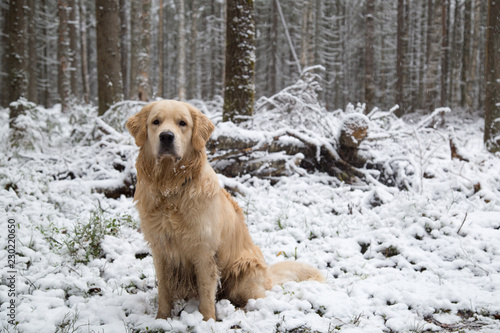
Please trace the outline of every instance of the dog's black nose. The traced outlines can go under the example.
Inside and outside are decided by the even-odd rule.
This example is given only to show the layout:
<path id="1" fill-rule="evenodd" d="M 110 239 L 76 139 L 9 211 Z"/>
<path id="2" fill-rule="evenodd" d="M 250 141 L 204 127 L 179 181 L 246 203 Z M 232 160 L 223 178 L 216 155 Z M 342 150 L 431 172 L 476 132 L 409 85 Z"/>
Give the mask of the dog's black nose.
<path id="1" fill-rule="evenodd" d="M 168 143 L 172 143 L 174 141 L 175 137 L 174 133 L 171 132 L 171 131 L 168 131 L 160 133 L 159 138 L 160 138 L 160 142 L 164 144 Z"/>

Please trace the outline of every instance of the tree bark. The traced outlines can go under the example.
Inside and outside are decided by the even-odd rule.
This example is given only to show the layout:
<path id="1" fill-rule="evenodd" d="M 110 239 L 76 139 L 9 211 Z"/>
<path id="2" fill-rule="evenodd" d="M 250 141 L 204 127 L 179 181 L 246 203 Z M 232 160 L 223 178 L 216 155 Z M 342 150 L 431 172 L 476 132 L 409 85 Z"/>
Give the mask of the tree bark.
<path id="1" fill-rule="evenodd" d="M 38 94 L 38 72 L 37 67 L 38 63 L 37 44 L 37 40 L 38 36 L 36 26 L 37 0 L 29 0 L 29 20 L 27 23 L 27 33 L 28 37 L 27 52 L 28 52 L 27 63 L 28 84 L 27 89 L 27 99 L 36 103 L 39 103 Z"/>
<path id="2" fill-rule="evenodd" d="M 461 54 L 461 50 L 458 46 L 458 33 L 461 22 L 460 11 L 460 7 L 457 3 L 455 6 L 453 26 L 449 26 L 452 31 L 451 36 L 451 41 L 450 50 L 449 54 L 451 58 L 449 82 L 449 87 L 448 98 L 451 105 L 457 105 L 458 103 L 455 98 L 456 92 L 460 89 L 456 82 L 457 82 L 456 78 L 461 74 L 458 72 L 459 66 L 459 62 Z M 451 14 L 451 6 L 452 2 L 450 0 L 449 4 L 450 12 L 450 18 Z"/>
<path id="3" fill-rule="evenodd" d="M 89 103 L 90 97 L 90 90 L 88 68 L 88 55 L 87 40 L 86 17 L 86 6 L 83 1 L 79 1 L 79 16 L 80 20 L 79 24 L 80 30 L 80 42 L 81 64 L 81 68 L 80 66 L 82 81 L 82 88 L 83 100 L 85 103 Z"/>
<path id="4" fill-rule="evenodd" d="M 149 77 L 151 50 L 151 0 L 141 0 L 142 3 L 141 12 L 142 13 L 140 22 L 142 22 L 140 38 L 140 49 L 138 57 L 138 70 L 136 78 L 137 78 L 137 98 L 141 101 L 148 101 L 151 96 L 151 87 Z"/>
<path id="5" fill-rule="evenodd" d="M 424 105 L 425 97 L 426 70 L 427 49 L 428 47 L 426 37 L 426 12 L 427 5 L 426 1 L 421 1 L 420 5 L 421 7 L 420 29 L 421 37 L 420 35 L 421 44 L 419 55 L 419 64 L 420 62 L 419 71 L 418 93 L 417 102 L 417 108 L 422 109 Z"/>
<path id="6" fill-rule="evenodd" d="M 461 79 L 461 98 L 460 105 L 463 107 L 469 107 L 467 97 L 467 87 L 469 79 L 468 73 L 470 64 L 471 40 L 471 16 L 472 0 L 468 0 L 464 2 L 464 17 L 463 40 L 462 58 Z"/>
<path id="7" fill-rule="evenodd" d="M 479 43 L 481 39 L 480 33 L 481 19 L 481 0 L 469 0 L 474 2 L 474 9 L 473 34 L 471 52 L 471 59 L 469 69 L 469 79 L 467 83 L 467 105 L 472 109 L 477 109 L 479 103 L 478 88 L 480 82 L 477 78 L 478 71 L 479 51 Z"/>
<path id="8" fill-rule="evenodd" d="M 500 152 L 500 61 L 499 57 L 500 41 L 500 1 L 496 0 L 489 0 L 488 5 L 488 14 L 487 31 L 485 69 L 485 87 L 486 91 L 485 102 L 485 123 L 484 140 L 487 148 L 491 153 Z"/>
<path id="9" fill-rule="evenodd" d="M 50 107 L 50 94 L 47 79 L 49 76 L 49 67 L 47 59 L 49 59 L 48 53 L 49 53 L 47 41 L 49 37 L 48 28 L 47 23 L 41 27 L 40 32 L 40 39 L 44 40 L 45 44 L 42 50 L 42 60 L 40 64 L 39 70 L 40 80 L 39 103 L 46 107 Z M 49 11 L 47 5 L 47 0 L 41 0 L 39 4 L 39 9 L 42 16 L 49 15 Z"/>
<path id="10" fill-rule="evenodd" d="M 271 96 L 275 94 L 278 90 L 278 74 L 277 70 L 278 66 L 278 37 L 279 39 L 278 31 L 279 15 L 276 0 L 271 0 L 271 23 L 269 31 L 270 56 L 270 60 L 268 66 L 269 79 L 269 83 L 268 90 Z"/>
<path id="11" fill-rule="evenodd" d="M 121 65 L 120 41 L 119 34 L 120 30 L 119 9 L 118 0 L 96 0 L 96 13 L 97 59 L 98 81 L 98 111 L 99 115 L 104 114 L 109 108 L 113 104 L 123 99 L 123 93 L 120 63 Z"/>
<path id="12" fill-rule="evenodd" d="M 448 52 L 449 37 L 448 26 L 448 0 L 442 0 L 442 14 L 441 21 L 442 25 L 441 48 L 441 97 L 440 101 L 442 107 L 448 105 L 448 65 L 449 61 Z"/>
<path id="13" fill-rule="evenodd" d="M 220 9 L 217 0 L 211 0 L 210 5 L 210 14 L 213 21 L 208 30 L 212 33 L 209 56 L 210 57 L 208 66 L 211 73 L 209 82 L 208 93 L 209 98 L 213 98 L 216 94 L 217 81 L 217 77 L 216 73 L 221 73 L 218 71 L 219 65 L 218 58 L 219 52 L 218 54 L 219 44 L 215 32 L 219 26 L 216 19 L 218 13 Z"/>
<path id="14" fill-rule="evenodd" d="M 179 17 L 178 30 L 178 73 L 177 77 L 178 85 L 178 96 L 179 100 L 186 100 L 186 48 L 185 25 L 185 4 L 184 0 L 177 0 L 177 7 L 178 5 L 177 12 Z"/>
<path id="15" fill-rule="evenodd" d="M 80 98 L 81 85 L 79 84 L 78 75 L 79 62 L 78 41 L 78 24 L 77 15 L 78 9 L 77 4 L 77 0 L 69 0 L 68 4 L 69 6 L 68 10 L 69 10 L 68 32 L 69 42 L 69 71 L 70 91 L 72 96 Z"/>
<path id="16" fill-rule="evenodd" d="M 139 62 L 140 42 L 141 30 L 141 26 L 142 0 L 136 0 L 131 2 L 130 21 L 130 56 L 129 85 L 128 92 L 129 90 L 129 98 L 133 100 L 138 100 L 138 82 L 137 77 Z"/>
<path id="17" fill-rule="evenodd" d="M 442 35 L 440 27 L 441 27 L 441 19 L 440 15 L 441 11 L 441 7 L 438 0 L 428 0 L 428 20 L 427 37 L 426 82 L 426 89 L 425 104 L 428 111 L 434 110 L 440 102 L 440 66 L 441 62 L 440 53 L 441 48 L 440 45 L 440 40 Z"/>
<path id="18" fill-rule="evenodd" d="M 400 117 L 405 114 L 406 110 L 405 93 L 404 89 L 405 85 L 405 59 L 406 45 L 405 38 L 407 38 L 406 33 L 405 10 L 405 0 L 398 0 L 397 13 L 397 51 L 396 74 L 397 79 L 396 88 L 396 102 L 399 106 L 396 112 L 396 116 Z"/>
<path id="19" fill-rule="evenodd" d="M 119 0 L 120 16 L 120 31 L 121 53 L 121 70 L 123 89 L 123 95 L 129 97 L 129 83 L 130 77 L 128 60 L 129 62 L 129 56 L 130 48 L 129 50 L 130 41 L 128 35 L 128 19 L 127 14 L 129 6 L 128 1 L 124 0 Z"/>
<path id="20" fill-rule="evenodd" d="M 58 48 L 57 52 L 58 68 L 58 92 L 61 104 L 62 112 L 67 112 L 68 108 L 68 102 L 70 94 L 70 70 L 69 47 L 68 24 L 68 13 L 69 9 L 67 0 L 58 0 L 58 17 L 59 21 L 58 34 Z"/>
<path id="21" fill-rule="evenodd" d="M 191 0 L 191 24 L 190 45 L 189 68 L 188 97 L 191 99 L 195 98 L 199 98 L 199 82 L 198 78 L 199 68 L 199 61 L 196 56 L 198 47 L 198 28 L 197 30 L 198 22 L 198 2 L 195 0 Z"/>
<path id="22" fill-rule="evenodd" d="M 366 13 L 365 20 L 366 24 L 365 31 L 365 46 L 366 50 L 365 57 L 365 101 L 366 105 L 365 112 L 367 113 L 371 111 L 374 105 L 375 92 L 374 77 L 374 24 L 375 4 L 375 0 L 366 0 Z"/>
<path id="23" fill-rule="evenodd" d="M 160 98 L 164 96 L 164 84 L 163 80 L 164 66 L 163 58 L 164 40 L 163 24 L 164 18 L 164 7 L 163 0 L 159 0 L 158 19 L 158 79 L 158 85 L 157 90 L 158 90 L 157 94 Z"/>
<path id="24" fill-rule="evenodd" d="M 312 0 L 303 0 L 301 32 L 301 39 L 300 60 L 301 68 L 305 68 L 310 65 L 309 60 L 310 36 L 311 15 L 313 6 Z"/>
<path id="25" fill-rule="evenodd" d="M 250 117 L 253 113 L 255 94 L 255 35 L 254 12 L 254 5 L 253 0 L 235 0 L 227 2 L 226 36 L 224 92 L 223 120 L 227 121 L 240 122 Z"/>
<path id="26" fill-rule="evenodd" d="M 6 68 L 8 72 L 7 95 L 7 103 L 16 101 L 22 97 L 26 97 L 27 93 L 26 60 L 25 62 L 26 54 L 26 32 L 26 0 L 10 0 L 9 5 L 8 16 L 6 22 L 6 30 L 8 34 L 9 42 L 7 46 L 6 59 Z M 22 111 L 17 108 L 11 108 L 10 113 L 9 125 L 12 129 L 13 122 Z"/>

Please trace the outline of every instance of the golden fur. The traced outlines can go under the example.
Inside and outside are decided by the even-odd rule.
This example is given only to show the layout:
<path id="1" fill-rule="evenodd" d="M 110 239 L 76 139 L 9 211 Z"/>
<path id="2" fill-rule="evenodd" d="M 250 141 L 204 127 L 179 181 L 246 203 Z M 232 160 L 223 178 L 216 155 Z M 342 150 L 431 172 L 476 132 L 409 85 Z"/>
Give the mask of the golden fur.
<path id="1" fill-rule="evenodd" d="M 215 127 L 210 120 L 194 107 L 186 103 L 168 100 L 149 103 L 142 110 L 127 121 L 127 127 L 140 149 L 137 164 L 137 185 L 134 199 L 140 215 L 142 231 L 151 248 L 158 282 L 158 318 L 170 317 L 174 301 L 198 296 L 200 301 L 199 308 L 205 320 L 215 319 L 215 298 L 226 298 L 238 306 L 244 306 L 248 300 L 262 297 L 275 284 L 290 281 L 314 280 L 325 281 L 320 272 L 310 266 L 294 262 L 284 262 L 268 268 L 260 250 L 252 241 L 241 209 L 229 194 L 220 187 L 216 174 L 206 160 L 205 144 Z"/>

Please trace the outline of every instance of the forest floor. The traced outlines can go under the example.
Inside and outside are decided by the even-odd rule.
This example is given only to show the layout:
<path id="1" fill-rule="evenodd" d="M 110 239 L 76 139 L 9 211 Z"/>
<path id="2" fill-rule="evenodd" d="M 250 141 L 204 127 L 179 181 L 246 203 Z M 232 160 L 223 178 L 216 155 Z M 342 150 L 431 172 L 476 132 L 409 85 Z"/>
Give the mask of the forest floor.
<path id="1" fill-rule="evenodd" d="M 245 213 L 251 237 L 261 249 L 268 264 L 289 260 L 307 262 L 319 268 L 327 278 L 326 285 L 315 282 L 287 283 L 269 290 L 263 299 L 251 300 L 245 308 L 237 308 L 225 299 L 216 303 L 218 321 L 203 321 L 195 300 L 179 303 L 174 318 L 155 321 L 157 293 L 153 261 L 139 228 L 138 214 L 130 197 L 107 198 L 99 189 L 121 186 L 128 174 L 133 174 L 138 149 L 123 127 L 126 118 L 141 109 L 141 103 L 125 102 L 113 117 L 96 117 L 96 108 L 75 105 L 68 114 L 61 114 L 59 106 L 48 109 L 37 107 L 19 123 L 27 130 L 12 149 L 8 142 L 8 110 L 0 108 L 0 207 L 2 282 L 0 286 L 0 329 L 4 332 L 383 332 L 500 332 L 500 155 L 489 154 L 482 145 L 483 121 L 479 115 L 454 110 L 445 115 L 445 124 L 435 128 L 422 125 L 423 115 L 413 114 L 400 121 L 390 116 L 390 111 L 371 114 L 369 136 L 359 147 L 363 156 L 385 169 L 359 168 L 370 177 L 347 182 L 322 172 L 293 172 L 271 180 L 245 175 L 234 178 L 220 177 L 221 184 L 237 190 L 235 196 Z M 225 127 L 220 124 L 220 102 L 207 105 L 194 101 L 217 125 L 215 136 Z M 7 236 L 10 225 L 15 225 L 15 265 L 10 268 L 12 244 Z M 451 158 L 450 137 L 460 152 L 460 158 Z M 14 320 L 9 307 L 13 299 L 15 303 Z M 331 113 L 340 118 L 348 110 Z"/>

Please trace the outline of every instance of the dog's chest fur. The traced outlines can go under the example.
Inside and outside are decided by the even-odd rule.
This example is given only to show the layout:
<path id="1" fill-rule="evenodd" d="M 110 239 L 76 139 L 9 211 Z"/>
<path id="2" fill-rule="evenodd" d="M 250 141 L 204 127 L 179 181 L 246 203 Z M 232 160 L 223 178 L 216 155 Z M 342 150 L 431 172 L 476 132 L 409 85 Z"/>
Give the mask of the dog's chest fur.
<path id="1" fill-rule="evenodd" d="M 147 191 L 151 194 L 149 204 L 142 205 L 138 201 L 138 206 L 141 217 L 141 227 L 146 240 L 151 246 L 163 248 L 173 263 L 182 264 L 197 259 L 193 258 L 199 250 L 215 252 L 218 246 L 217 213 L 213 211 L 215 206 L 212 201 L 218 199 L 213 190 L 200 191 L 194 188 L 191 183 L 187 182 L 180 191 L 165 196 L 162 192 Z"/>

